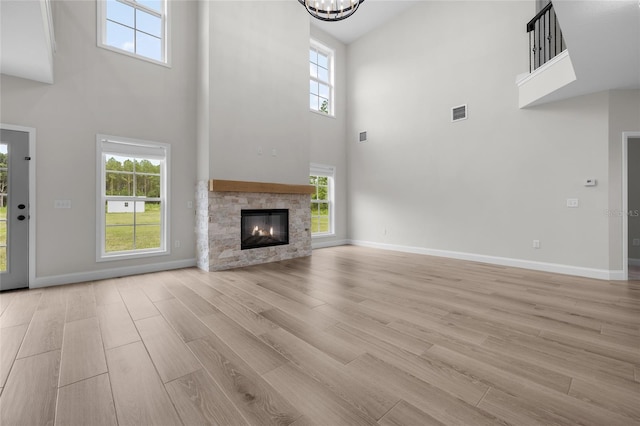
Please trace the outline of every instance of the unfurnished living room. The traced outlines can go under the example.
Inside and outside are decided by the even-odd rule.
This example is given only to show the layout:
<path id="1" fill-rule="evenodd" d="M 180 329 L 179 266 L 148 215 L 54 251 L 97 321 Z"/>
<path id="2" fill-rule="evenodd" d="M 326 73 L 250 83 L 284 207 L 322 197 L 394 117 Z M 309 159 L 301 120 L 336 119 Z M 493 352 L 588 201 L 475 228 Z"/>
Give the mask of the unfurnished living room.
<path id="1" fill-rule="evenodd" d="M 0 0 L 0 426 L 63 425 L 640 425 L 640 2 L 636 0 L 448 0 Z"/>

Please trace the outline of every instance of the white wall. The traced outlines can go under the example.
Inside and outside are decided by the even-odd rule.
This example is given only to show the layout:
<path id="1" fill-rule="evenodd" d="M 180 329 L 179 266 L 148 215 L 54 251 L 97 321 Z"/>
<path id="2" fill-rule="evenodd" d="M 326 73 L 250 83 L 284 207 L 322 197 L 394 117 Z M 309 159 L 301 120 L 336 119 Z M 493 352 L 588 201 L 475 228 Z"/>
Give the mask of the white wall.
<path id="1" fill-rule="evenodd" d="M 334 73 L 335 83 L 334 92 L 335 96 L 334 109 L 335 117 L 331 117 L 309 111 L 310 123 L 310 159 L 312 163 L 332 165 L 336 167 L 335 178 L 335 235 L 330 237 L 314 237 L 313 244 L 317 247 L 346 241 L 347 235 L 347 186 L 348 182 L 346 145 L 347 99 L 346 74 L 347 70 L 347 49 L 345 45 L 328 34 L 312 25 L 311 30 L 311 37 L 326 46 L 334 50 L 335 58 L 335 66 Z"/>
<path id="2" fill-rule="evenodd" d="M 121 274 L 123 270 L 147 269 L 153 264 L 174 265 L 192 263 L 195 255 L 194 211 L 187 208 L 187 201 L 193 199 L 195 176 L 195 135 L 196 21 L 197 3 L 189 1 L 172 2 L 172 67 L 168 68 L 96 47 L 96 1 L 57 1 L 54 16 L 57 49 L 54 67 L 55 83 L 51 85 L 1 75 L 1 103 L 3 123 L 33 127 L 37 130 L 37 147 L 34 156 L 37 160 L 37 233 L 36 274 L 40 282 L 59 283 L 85 279 L 89 277 Z M 171 255 L 133 260 L 96 263 L 96 156 L 95 137 L 99 133 L 162 142 L 171 145 Z M 68 199 L 72 201 L 72 209 L 53 209 L 55 199 Z M 175 240 L 181 240 L 181 248 L 172 247 Z"/>
<path id="3" fill-rule="evenodd" d="M 209 100 L 209 178 L 295 184 L 307 184 L 309 172 L 308 54 L 309 38 L 309 20 L 307 12 L 298 2 L 266 1 L 216 1 L 209 6 Z"/>
<path id="4" fill-rule="evenodd" d="M 349 46 L 348 74 L 349 136 L 368 130 L 369 142 L 364 144 L 348 143 L 350 186 L 349 235 L 354 241 L 466 253 L 564 265 L 601 271 L 609 270 L 608 219 L 602 212 L 608 207 L 608 93 L 600 93 L 523 110 L 519 109 L 515 76 L 528 66 L 525 24 L 535 13 L 534 2 L 424 2 Z M 469 119 L 451 124 L 450 107 L 467 103 Z M 582 180 L 588 177 L 596 177 L 602 184 L 594 188 L 584 188 Z M 580 207 L 572 210 L 566 207 L 566 198 L 580 198 Z M 541 249 L 532 249 L 533 239 L 541 240 Z"/>

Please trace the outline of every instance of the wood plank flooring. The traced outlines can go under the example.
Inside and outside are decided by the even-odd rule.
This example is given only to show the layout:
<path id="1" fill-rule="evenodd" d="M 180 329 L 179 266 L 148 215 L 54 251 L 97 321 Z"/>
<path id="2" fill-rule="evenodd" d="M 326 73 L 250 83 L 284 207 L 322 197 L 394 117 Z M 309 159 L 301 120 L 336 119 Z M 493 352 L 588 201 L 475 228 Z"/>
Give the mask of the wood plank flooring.
<path id="1" fill-rule="evenodd" d="M 8 425 L 310 425 L 640 425 L 640 281 L 608 282 L 462 261 L 349 246 L 315 250 L 312 257 L 208 274 L 194 268 L 116 279 L 0 294 L 0 425 Z"/>

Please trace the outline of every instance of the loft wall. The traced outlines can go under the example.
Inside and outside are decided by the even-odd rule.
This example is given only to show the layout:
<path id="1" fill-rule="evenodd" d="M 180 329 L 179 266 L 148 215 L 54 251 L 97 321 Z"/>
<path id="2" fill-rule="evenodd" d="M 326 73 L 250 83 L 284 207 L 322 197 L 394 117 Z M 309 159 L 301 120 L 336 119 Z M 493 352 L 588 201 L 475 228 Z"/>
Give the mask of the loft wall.
<path id="1" fill-rule="evenodd" d="M 96 46 L 96 1 L 64 1 L 56 1 L 54 16 L 57 50 L 54 59 L 55 84 L 50 85 L 2 75 L 0 79 L 2 123 L 32 127 L 37 130 L 35 159 L 37 166 L 36 245 L 36 283 L 54 284 L 85 280 L 92 276 L 118 275 L 123 270 L 133 271 L 153 267 L 169 267 L 192 264 L 195 257 L 194 211 L 187 208 L 187 202 L 193 199 L 195 177 L 196 107 L 196 35 L 197 3 L 190 1 L 171 2 L 172 66 L 168 68 L 129 57 Z M 96 133 L 101 133 L 167 143 L 171 145 L 170 255 L 125 261 L 96 262 Z M 61 210 L 53 208 L 55 199 L 70 199 L 73 208 Z M 173 247 L 174 240 L 181 240 L 180 248 Z"/>
<path id="2" fill-rule="evenodd" d="M 527 65 L 527 36 L 523 26 L 535 13 L 534 2 L 422 2 L 386 25 L 348 46 L 348 136 L 366 130 L 370 141 L 364 144 L 348 143 L 350 202 L 348 225 L 350 239 L 379 246 L 451 255 L 469 254 L 478 259 L 515 259 L 532 268 L 541 263 L 566 266 L 565 271 L 607 274 L 609 269 L 609 222 L 604 212 L 609 205 L 608 194 L 609 94 L 599 93 L 522 110 L 518 108 L 515 78 Z M 469 119 L 454 123 L 450 121 L 450 107 L 467 103 Z M 590 176 L 601 181 L 597 187 L 585 188 L 582 181 Z M 566 208 L 566 198 L 579 198 L 580 206 L 576 209 Z M 532 240 L 540 240 L 540 249 L 533 249 Z"/>
<path id="3" fill-rule="evenodd" d="M 208 79 L 204 84 L 208 85 L 207 113 L 202 115 L 205 122 L 199 124 L 208 128 L 198 142 L 209 146 L 199 149 L 209 155 L 208 171 L 199 171 L 199 176 L 220 179 L 297 184 L 308 183 L 309 165 L 308 58 L 309 36 L 309 20 L 307 12 L 296 2 L 268 1 L 215 1 L 202 9 L 209 15 L 208 31 L 201 31 L 201 42 L 208 53 Z"/>

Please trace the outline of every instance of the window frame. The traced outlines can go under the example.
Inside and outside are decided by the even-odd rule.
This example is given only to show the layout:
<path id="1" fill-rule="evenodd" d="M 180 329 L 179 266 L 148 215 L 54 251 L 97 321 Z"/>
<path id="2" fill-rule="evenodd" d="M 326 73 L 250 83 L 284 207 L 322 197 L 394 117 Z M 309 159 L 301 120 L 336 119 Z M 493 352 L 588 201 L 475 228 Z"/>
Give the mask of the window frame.
<path id="1" fill-rule="evenodd" d="M 143 11 L 161 18 L 161 26 L 162 36 L 160 37 L 162 46 L 162 60 L 158 60 L 151 58 L 110 45 L 106 43 L 107 35 L 107 13 L 106 9 L 107 5 L 107 0 L 97 0 L 97 45 L 102 48 L 131 57 L 166 67 L 171 67 L 170 30 L 170 0 L 161 0 L 163 10 L 159 13 L 155 10 L 149 8 L 142 4 L 137 3 L 136 0 L 114 0 L 121 3 Z M 134 31 L 139 31 L 135 27 Z M 135 39 L 135 32 L 134 33 L 134 41 Z"/>
<path id="2" fill-rule="evenodd" d="M 313 50 L 319 53 L 321 53 L 328 57 L 328 65 L 329 83 L 312 76 L 310 71 L 309 77 L 310 81 L 316 82 L 320 84 L 325 84 L 329 86 L 329 112 L 327 113 L 309 107 L 309 111 L 323 116 L 335 118 L 335 51 L 327 46 L 313 39 L 310 40 L 309 53 Z M 308 96 L 313 94 L 309 91 Z M 309 59 L 309 64 L 313 63 Z"/>
<path id="3" fill-rule="evenodd" d="M 335 229 L 335 166 L 312 163 L 310 166 L 310 177 L 314 176 L 319 177 L 328 177 L 328 184 L 329 224 L 329 232 L 315 232 L 311 228 L 311 234 L 312 238 L 318 238 L 336 236 Z M 320 200 L 310 200 L 310 204 L 320 204 Z M 316 183 L 316 191 L 318 190 Z"/>
<path id="4" fill-rule="evenodd" d="M 170 255 L 170 192 L 169 185 L 171 148 L 170 144 L 107 135 L 96 134 L 96 170 L 97 174 L 96 209 L 96 261 L 99 262 L 166 255 Z M 161 236 L 160 247 L 110 252 L 106 252 L 106 212 L 105 206 L 108 200 L 117 201 L 138 202 L 143 200 L 160 202 L 160 226 Z M 160 196 L 156 198 L 139 197 L 135 195 L 129 196 L 106 196 L 106 159 L 109 155 L 132 156 L 140 158 L 147 158 L 160 159 L 162 163 L 160 178 Z"/>

